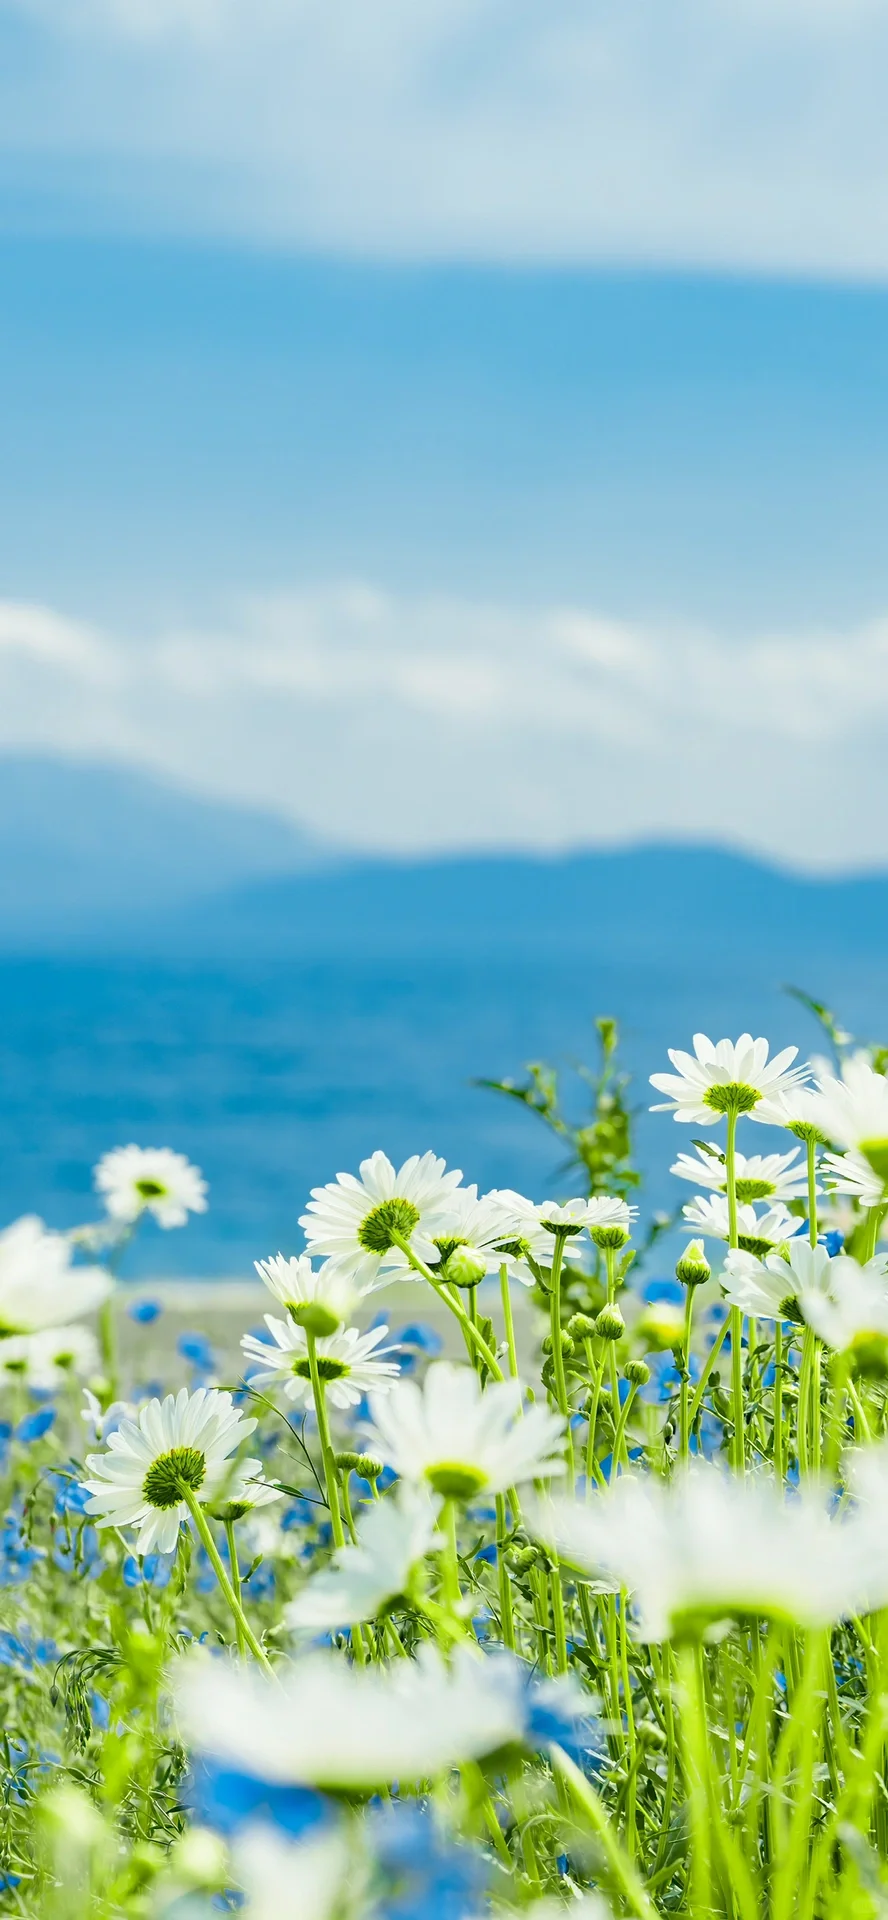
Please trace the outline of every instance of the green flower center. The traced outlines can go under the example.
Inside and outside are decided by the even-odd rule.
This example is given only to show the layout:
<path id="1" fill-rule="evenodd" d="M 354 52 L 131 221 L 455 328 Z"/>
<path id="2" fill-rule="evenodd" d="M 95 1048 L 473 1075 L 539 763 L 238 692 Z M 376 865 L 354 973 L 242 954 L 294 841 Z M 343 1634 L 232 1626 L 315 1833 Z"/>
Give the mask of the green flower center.
<path id="1" fill-rule="evenodd" d="M 157 1457 L 150 1467 L 143 1483 L 143 1494 L 150 1505 L 159 1509 L 168 1509 L 177 1505 L 183 1497 L 183 1487 L 196 1492 L 205 1480 L 206 1460 L 203 1451 L 192 1447 L 178 1447 Z"/>
<path id="2" fill-rule="evenodd" d="M 461 1500 L 471 1499 L 485 1486 L 487 1476 L 476 1467 L 459 1462 L 441 1462 L 426 1468 L 425 1476 L 434 1491 L 446 1498 Z"/>
<path id="3" fill-rule="evenodd" d="M 146 1202 L 163 1196 L 167 1190 L 163 1184 L 150 1178 L 140 1178 L 135 1183 L 136 1190 Z"/>
<path id="4" fill-rule="evenodd" d="M 530 1252 L 530 1242 L 522 1237 L 509 1241 L 504 1241 L 497 1244 L 496 1251 L 515 1259 L 525 1259 Z"/>
<path id="5" fill-rule="evenodd" d="M 703 1095 L 703 1103 L 716 1113 L 723 1114 L 734 1113 L 738 1114 L 751 1112 L 761 1097 L 760 1091 L 744 1083 L 716 1083 L 707 1088 Z"/>
<path id="6" fill-rule="evenodd" d="M 321 1380 L 327 1382 L 336 1380 L 349 1373 L 350 1369 L 347 1363 L 329 1356 L 317 1355 L 316 1360 L 318 1375 Z M 292 1373 L 305 1380 L 311 1380 L 311 1363 L 306 1355 L 295 1360 L 292 1366 Z"/>
<path id="7" fill-rule="evenodd" d="M 368 1253 L 384 1254 L 395 1243 L 394 1234 L 408 1240 L 420 1219 L 419 1210 L 409 1201 L 395 1197 L 380 1203 L 371 1210 L 360 1224 L 357 1237 L 361 1245 Z"/>
<path id="8" fill-rule="evenodd" d="M 736 1193 L 738 1201 L 743 1203 L 769 1198 L 776 1191 L 773 1183 L 765 1179 L 741 1178 L 736 1181 Z"/>

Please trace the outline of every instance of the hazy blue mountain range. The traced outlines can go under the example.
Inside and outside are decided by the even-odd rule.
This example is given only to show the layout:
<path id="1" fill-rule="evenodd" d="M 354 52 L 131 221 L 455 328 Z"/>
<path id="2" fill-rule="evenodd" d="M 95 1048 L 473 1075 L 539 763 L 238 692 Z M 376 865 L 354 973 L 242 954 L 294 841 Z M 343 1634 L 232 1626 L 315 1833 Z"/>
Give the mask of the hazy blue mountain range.
<path id="1" fill-rule="evenodd" d="M 130 771 L 22 757 L 0 759 L 0 949 L 9 952 L 135 952 L 198 957 L 263 953 L 268 959 L 323 954 L 566 952 L 685 961 L 721 955 L 740 968 L 753 951 L 802 961 L 816 954 L 880 955 L 888 946 L 888 874 L 841 879 L 800 877 L 721 848 L 660 845 L 550 857 L 497 854 L 412 860 L 350 859 L 273 815 L 207 801 Z"/>
<path id="2" fill-rule="evenodd" d="M 0 943 L 5 947 L 79 945 L 109 928 L 120 929 L 134 919 L 144 923 L 184 901 L 192 902 L 258 876 L 296 872 L 323 857 L 320 846 L 273 814 L 220 804 L 170 787 L 141 772 L 17 754 L 0 758 Z"/>
<path id="3" fill-rule="evenodd" d="M 686 1197 L 667 1170 L 687 1131 L 648 1111 L 647 1076 L 700 1028 L 716 1037 L 750 1028 L 778 1045 L 822 1046 L 814 1020 L 782 991 L 789 981 L 828 1001 L 859 1037 L 888 1040 L 888 877 L 808 881 L 717 849 L 665 846 L 548 860 L 519 856 L 347 864 L 274 820 L 209 805 L 129 775 L 9 760 L 0 766 L 0 1221 L 31 1209 L 64 1226 L 94 1213 L 90 1169 L 102 1151 L 128 1140 L 171 1145 L 193 1156 L 209 1178 L 211 1209 L 184 1234 L 149 1231 L 129 1270 L 250 1275 L 253 1258 L 302 1245 L 297 1222 L 309 1189 L 381 1146 L 395 1159 L 432 1147 L 483 1187 L 515 1185 L 540 1196 L 571 1191 L 560 1145 L 513 1103 L 478 1089 L 477 1078 L 518 1075 L 525 1060 L 591 1061 L 596 1013 L 618 1018 L 639 1117 L 639 1154 L 650 1180 L 644 1205 L 671 1208 Z M 569 1106 L 583 1112 L 583 1084 L 568 1072 Z M 749 1127 L 757 1150 L 770 1140 L 767 1130 Z"/>

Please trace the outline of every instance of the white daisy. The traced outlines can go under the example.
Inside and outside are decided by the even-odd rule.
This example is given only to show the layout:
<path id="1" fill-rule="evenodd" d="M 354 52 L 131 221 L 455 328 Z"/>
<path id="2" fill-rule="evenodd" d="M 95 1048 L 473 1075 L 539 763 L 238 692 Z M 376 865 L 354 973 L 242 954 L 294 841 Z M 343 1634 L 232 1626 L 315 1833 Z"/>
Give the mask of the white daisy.
<path id="1" fill-rule="evenodd" d="M 259 1509 L 265 1508 L 283 1498 L 283 1489 L 263 1478 L 259 1461 L 249 1460 L 239 1465 L 234 1465 L 214 1502 L 207 1502 L 209 1512 L 219 1520 L 236 1522 L 246 1519 Z"/>
<path id="2" fill-rule="evenodd" d="M 877 1255 L 862 1266 L 850 1256 L 840 1253 L 830 1261 L 825 1288 L 799 1290 L 799 1307 L 803 1318 L 830 1347 L 839 1352 L 853 1351 L 861 1361 L 882 1361 L 888 1340 L 888 1254 Z"/>
<path id="3" fill-rule="evenodd" d="M 287 1258 L 280 1254 L 254 1263 L 256 1271 L 274 1296 L 287 1310 L 293 1320 L 319 1334 L 332 1333 L 350 1313 L 359 1295 L 350 1276 L 327 1262 L 315 1271 L 308 1255 Z"/>
<path id="4" fill-rule="evenodd" d="M 800 1223 L 780 1204 L 767 1209 L 763 1214 L 757 1215 L 753 1204 L 740 1204 L 737 1209 L 738 1245 L 748 1251 L 763 1254 L 795 1235 Z M 682 1210 L 685 1221 L 708 1236 L 728 1241 L 730 1232 L 727 1196 L 715 1194 L 711 1196 L 695 1196 L 693 1201 L 685 1204 Z"/>
<path id="5" fill-rule="evenodd" d="M 35 1216 L 24 1216 L 0 1233 L 0 1335 L 33 1332 L 64 1323 L 94 1310 L 111 1293 L 112 1282 L 100 1267 L 72 1265 L 72 1250 L 66 1236 L 49 1232 Z"/>
<path id="6" fill-rule="evenodd" d="M 767 1479 L 734 1477 L 701 1461 L 668 1481 L 626 1474 L 589 1502 L 555 1500 L 534 1515 L 536 1534 L 574 1565 L 635 1595 L 640 1639 L 659 1640 L 704 1628 L 724 1619 L 752 1614 L 808 1626 L 829 1625 L 858 1610 L 868 1589 L 870 1543 L 853 1519 L 837 1518 L 830 1514 L 826 1495 L 811 1489 L 791 1498 Z"/>
<path id="7" fill-rule="evenodd" d="M 370 1504 L 362 1511 L 357 1524 L 358 1543 L 340 1548 L 327 1566 L 310 1580 L 285 1611 L 286 1623 L 294 1632 L 314 1634 L 375 1618 L 396 1599 L 410 1592 L 415 1568 L 435 1544 L 440 1501 L 433 1499 L 425 1488 L 402 1484 L 397 1493 Z"/>
<path id="8" fill-rule="evenodd" d="M 651 1074 L 651 1086 L 668 1096 L 666 1102 L 652 1106 L 651 1111 L 672 1112 L 676 1121 L 705 1123 L 730 1111 L 762 1117 L 756 1112 L 760 1102 L 804 1081 L 807 1069 L 792 1067 L 798 1048 L 786 1048 L 769 1061 L 768 1040 L 744 1034 L 734 1043 L 724 1038 L 714 1045 L 705 1034 L 694 1035 L 694 1056 L 680 1050 L 668 1050 L 676 1074 Z"/>
<path id="9" fill-rule="evenodd" d="M 96 1189 L 103 1196 L 108 1213 L 122 1223 L 132 1223 L 149 1211 L 163 1229 L 186 1225 L 188 1212 L 201 1213 L 207 1210 L 207 1188 L 200 1171 L 182 1155 L 167 1148 L 144 1148 L 132 1144 L 108 1152 L 95 1167 L 94 1178 Z"/>
<path id="10" fill-rule="evenodd" d="M 367 1447 L 406 1480 L 425 1482 L 440 1496 L 469 1500 L 481 1492 L 496 1493 L 527 1481 L 563 1472 L 564 1422 L 540 1403 L 522 1410 L 522 1389 L 519 1381 L 491 1382 L 483 1392 L 474 1369 L 440 1360 L 429 1367 L 422 1385 L 404 1380 L 384 1398 L 371 1395 L 372 1430 Z"/>
<path id="11" fill-rule="evenodd" d="M 884 1183 L 867 1159 L 861 1154 L 852 1149 L 842 1154 L 828 1153 L 824 1155 L 822 1163 L 826 1187 L 829 1192 L 847 1195 L 856 1199 L 861 1207 L 868 1208 L 881 1204 L 884 1196 Z"/>
<path id="12" fill-rule="evenodd" d="M 86 1508 L 100 1526 L 138 1528 L 137 1553 L 172 1551 L 189 1510 L 181 1490 L 185 1485 L 202 1505 L 219 1500 L 232 1472 L 230 1457 L 258 1424 L 234 1407 L 231 1393 L 202 1388 L 191 1394 L 183 1387 L 177 1395 L 149 1401 L 141 1410 L 136 1421 L 124 1418 L 109 1438 L 107 1452 L 86 1457 L 92 1477 L 83 1483 L 91 1497 Z M 244 1478 L 260 1478 L 260 1461 L 240 1462 L 239 1473 Z"/>
<path id="13" fill-rule="evenodd" d="M 862 1155 L 885 1185 L 888 1180 L 888 1078 L 874 1070 L 862 1055 L 844 1062 L 842 1079 L 826 1077 L 817 1081 L 816 1109 L 821 1132 L 835 1145 Z"/>
<path id="14" fill-rule="evenodd" d="M 327 1829 L 295 1841 L 269 1823 L 255 1821 L 238 1833 L 234 1841 L 233 1858 L 238 1883 L 247 1896 L 246 1914 L 249 1920 L 329 1920 L 343 1912 L 342 1901 L 349 1894 L 348 1911 L 354 1911 L 353 1902 L 359 1890 L 355 1885 L 355 1863 L 342 1832 Z"/>
<path id="15" fill-rule="evenodd" d="M 323 1188 L 315 1189 L 300 1222 L 311 1252 L 327 1256 L 332 1267 L 349 1275 L 362 1292 L 384 1283 L 384 1276 L 392 1270 L 410 1268 L 405 1254 L 392 1238 L 396 1232 L 424 1262 L 434 1264 L 438 1257 L 433 1234 L 445 1226 L 449 1201 L 463 1179 L 460 1170 L 445 1171 L 445 1162 L 430 1153 L 410 1157 L 397 1172 L 384 1153 L 378 1151 L 360 1165 L 360 1178 L 344 1172 Z"/>
<path id="16" fill-rule="evenodd" d="M 778 1320 L 799 1317 L 801 1297 L 824 1296 L 829 1288 L 832 1262 L 826 1248 L 819 1244 L 812 1248 L 806 1237 L 798 1236 L 787 1241 L 785 1256 L 771 1252 L 763 1258 L 742 1249 L 729 1249 L 721 1279 L 722 1287 L 729 1301 L 750 1316 Z"/>
<path id="17" fill-rule="evenodd" d="M 187 1743 L 210 1758 L 267 1782 L 301 1784 L 330 1790 L 364 1792 L 398 1781 L 404 1787 L 431 1779 L 450 1768 L 522 1741 L 527 1718 L 509 1663 L 491 1660 L 467 1649 L 458 1649 L 448 1665 L 428 1642 L 417 1659 L 399 1659 L 390 1666 L 351 1667 L 335 1654 L 310 1653 L 288 1667 L 279 1665 L 271 1681 L 252 1668 L 239 1668 L 197 1654 L 184 1659 L 173 1678 L 179 1718 Z"/>
<path id="18" fill-rule="evenodd" d="M 387 1391 L 386 1382 L 399 1373 L 399 1363 L 384 1357 L 399 1350 L 395 1346 L 381 1347 L 389 1329 L 385 1326 L 363 1333 L 352 1326 L 316 1340 L 317 1368 L 333 1405 L 342 1409 L 356 1405 L 368 1390 Z M 266 1314 L 265 1321 L 275 1344 L 269 1344 L 250 1334 L 243 1337 L 241 1345 L 246 1358 L 260 1369 L 250 1376 L 255 1383 L 282 1382 L 288 1398 L 314 1408 L 307 1338 L 302 1328 Z"/>
<path id="19" fill-rule="evenodd" d="M 83 1378 L 98 1373 L 100 1364 L 98 1344 L 92 1332 L 78 1324 L 42 1330 L 33 1334 L 13 1336 L 0 1340 L 0 1374 L 20 1380 L 37 1391 L 50 1392 L 56 1391 L 72 1378 Z"/>
<path id="20" fill-rule="evenodd" d="M 738 1201 L 748 1203 L 766 1200 L 785 1202 L 807 1195 L 807 1173 L 805 1164 L 796 1166 L 801 1150 L 797 1147 L 786 1154 L 744 1156 L 738 1152 L 735 1157 L 735 1188 Z M 675 1176 L 718 1193 L 727 1193 L 727 1177 L 724 1153 L 715 1142 L 699 1146 L 696 1155 L 681 1153 L 669 1171 Z"/>

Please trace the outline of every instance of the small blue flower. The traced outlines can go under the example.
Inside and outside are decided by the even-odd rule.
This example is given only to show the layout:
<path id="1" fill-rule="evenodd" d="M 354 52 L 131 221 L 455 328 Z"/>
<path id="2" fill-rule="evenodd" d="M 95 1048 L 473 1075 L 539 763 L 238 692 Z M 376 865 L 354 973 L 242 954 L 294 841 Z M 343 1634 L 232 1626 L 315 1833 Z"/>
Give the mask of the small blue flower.
<path id="1" fill-rule="evenodd" d="M 162 1303 L 151 1300 L 134 1301 L 127 1309 L 128 1315 L 135 1323 L 145 1325 L 153 1323 L 163 1312 Z"/>
<path id="2" fill-rule="evenodd" d="M 185 1333 L 177 1340 L 177 1351 L 182 1358 L 203 1371 L 210 1372 L 214 1366 L 214 1356 L 212 1348 L 206 1336 L 200 1333 Z"/>
<path id="3" fill-rule="evenodd" d="M 54 1425 L 56 1416 L 54 1408 L 43 1407 L 22 1419 L 14 1432 L 16 1439 L 26 1445 L 41 1439 Z"/>
<path id="4" fill-rule="evenodd" d="M 328 1817 L 327 1803 L 319 1792 L 302 1786 L 263 1781 L 234 1769 L 218 1767 L 206 1760 L 195 1765 L 189 1782 L 188 1801 L 200 1820 L 227 1835 L 235 1832 L 246 1821 L 265 1818 L 294 1838 L 318 1826 Z"/>

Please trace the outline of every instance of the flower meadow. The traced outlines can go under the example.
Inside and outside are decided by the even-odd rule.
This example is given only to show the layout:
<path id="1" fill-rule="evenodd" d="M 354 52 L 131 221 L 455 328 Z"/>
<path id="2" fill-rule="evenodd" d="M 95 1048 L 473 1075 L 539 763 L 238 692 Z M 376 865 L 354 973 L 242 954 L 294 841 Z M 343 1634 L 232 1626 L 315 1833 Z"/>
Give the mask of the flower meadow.
<path id="1" fill-rule="evenodd" d="M 435 1920 L 682 1915 L 740 1920 L 880 1920 L 888 1911 L 888 1187 L 888 1053 L 855 1045 L 820 1008 L 833 1056 L 807 1062 L 760 1039 L 695 1039 L 651 1077 L 684 1237 L 644 1224 L 613 1024 L 599 1022 L 605 1057 L 588 1126 L 569 1125 L 549 1069 L 499 1089 L 532 1109 L 571 1147 L 574 1191 L 539 1204 L 512 1190 L 480 1193 L 429 1151 L 396 1168 L 380 1150 L 310 1194 L 299 1222 L 301 1248 L 257 1259 L 269 1309 L 228 1379 L 201 1330 L 181 1344 L 192 1378 L 177 1391 L 121 1373 L 117 1353 L 127 1248 L 147 1216 L 171 1231 L 208 1204 L 201 1173 L 171 1149 L 117 1148 L 95 1170 L 105 1218 L 59 1235 L 28 1216 L 0 1232 L 0 1465 L 4 1481 L 0 1543 L 0 1912 L 69 1920 L 85 1915 L 197 1920 L 236 1910 L 256 1920 Z M 393 1281 L 416 1302 L 406 1326 L 385 1305 Z M 675 1242 L 675 1271 L 663 1277 L 662 1247 Z"/>

